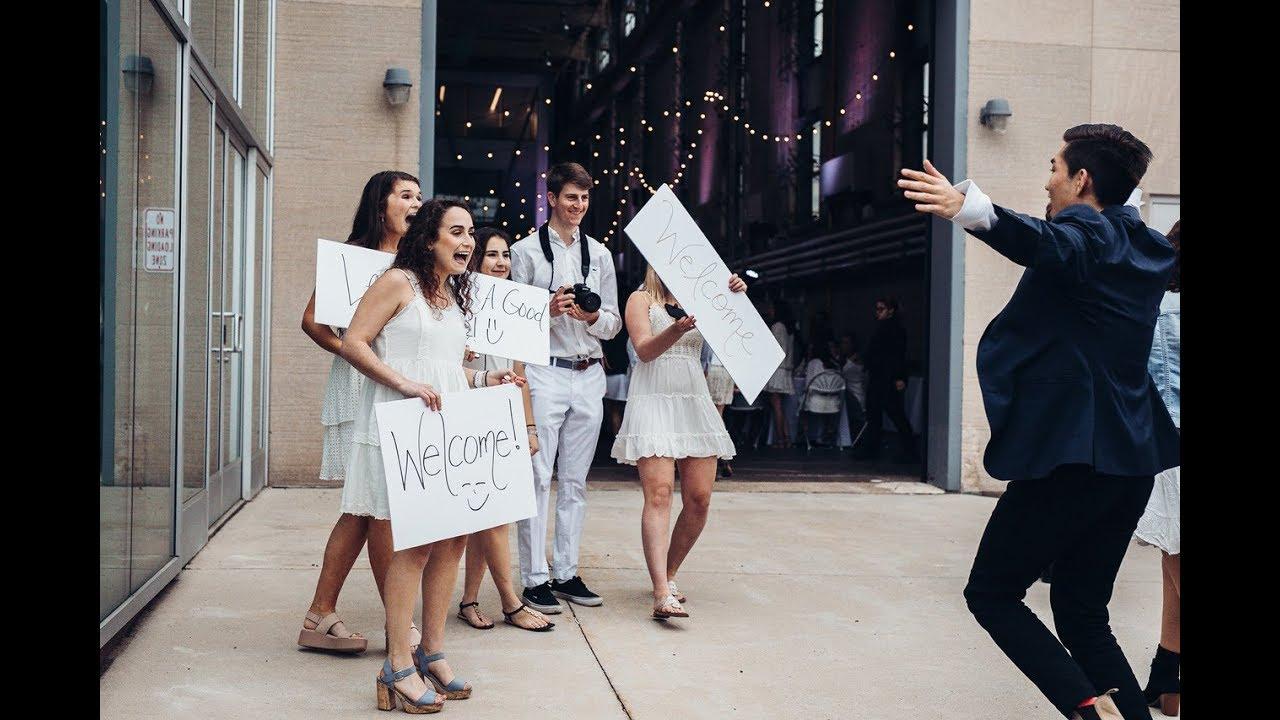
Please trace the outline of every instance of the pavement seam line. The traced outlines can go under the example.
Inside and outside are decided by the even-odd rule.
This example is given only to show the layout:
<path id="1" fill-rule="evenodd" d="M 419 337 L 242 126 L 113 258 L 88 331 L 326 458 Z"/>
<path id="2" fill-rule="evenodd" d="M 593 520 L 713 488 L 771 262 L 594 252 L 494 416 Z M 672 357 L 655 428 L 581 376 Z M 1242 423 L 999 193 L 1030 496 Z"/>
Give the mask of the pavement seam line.
<path id="1" fill-rule="evenodd" d="M 571 603 L 567 602 L 565 603 L 574 619 L 577 626 L 586 644 L 591 651 L 592 655 L 619 703 L 622 710 L 629 720 L 635 720 L 633 717 L 607 671 L 604 667 L 582 625 Z"/>

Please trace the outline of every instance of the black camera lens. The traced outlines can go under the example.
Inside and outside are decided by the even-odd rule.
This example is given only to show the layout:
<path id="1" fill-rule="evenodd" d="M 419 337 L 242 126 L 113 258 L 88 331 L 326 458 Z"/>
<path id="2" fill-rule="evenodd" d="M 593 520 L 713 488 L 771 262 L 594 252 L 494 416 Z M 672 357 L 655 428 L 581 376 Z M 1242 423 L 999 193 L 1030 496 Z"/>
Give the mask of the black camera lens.
<path id="1" fill-rule="evenodd" d="M 598 311 L 602 305 L 602 301 L 599 295 L 591 290 L 585 283 L 578 283 L 573 286 L 569 292 L 575 296 L 575 303 L 585 312 L 590 313 Z"/>

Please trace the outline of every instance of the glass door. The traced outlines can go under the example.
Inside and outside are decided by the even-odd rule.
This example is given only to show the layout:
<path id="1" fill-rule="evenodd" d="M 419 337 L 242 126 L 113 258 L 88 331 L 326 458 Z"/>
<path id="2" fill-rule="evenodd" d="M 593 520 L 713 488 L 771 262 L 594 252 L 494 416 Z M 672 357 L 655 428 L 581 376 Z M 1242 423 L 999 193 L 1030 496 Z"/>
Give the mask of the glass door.
<path id="1" fill-rule="evenodd" d="M 215 526 L 242 498 L 243 454 L 242 450 L 245 323 L 244 283 L 245 197 L 246 157 L 239 140 L 219 122 L 215 131 L 214 229 L 210 260 L 211 280 L 209 315 L 209 340 L 210 386 L 208 399 L 210 436 L 208 440 L 209 476 L 209 527 Z"/>

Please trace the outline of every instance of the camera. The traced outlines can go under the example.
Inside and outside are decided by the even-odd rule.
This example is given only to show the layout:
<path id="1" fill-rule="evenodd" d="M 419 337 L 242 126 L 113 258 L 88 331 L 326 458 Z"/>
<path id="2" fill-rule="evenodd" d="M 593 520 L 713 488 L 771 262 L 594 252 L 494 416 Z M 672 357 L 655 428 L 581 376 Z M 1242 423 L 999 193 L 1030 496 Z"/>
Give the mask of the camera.
<path id="1" fill-rule="evenodd" d="M 598 311 L 602 305 L 602 301 L 599 295 L 591 290 L 585 283 L 576 283 L 570 289 L 566 290 L 566 294 L 575 296 L 575 304 L 585 312 L 590 313 Z"/>

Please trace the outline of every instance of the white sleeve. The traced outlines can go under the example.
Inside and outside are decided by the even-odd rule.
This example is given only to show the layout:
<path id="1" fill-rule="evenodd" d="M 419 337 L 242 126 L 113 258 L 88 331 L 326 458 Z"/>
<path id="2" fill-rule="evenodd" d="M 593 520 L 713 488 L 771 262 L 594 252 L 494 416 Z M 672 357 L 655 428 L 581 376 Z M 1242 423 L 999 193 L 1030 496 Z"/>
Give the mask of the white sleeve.
<path id="1" fill-rule="evenodd" d="M 954 187 L 965 195 L 965 199 L 961 209 L 950 221 L 968 230 L 984 231 L 989 229 L 995 224 L 997 217 L 992 203 L 988 196 L 970 179 L 966 179 Z"/>

